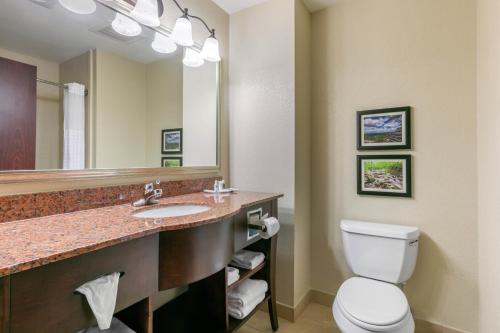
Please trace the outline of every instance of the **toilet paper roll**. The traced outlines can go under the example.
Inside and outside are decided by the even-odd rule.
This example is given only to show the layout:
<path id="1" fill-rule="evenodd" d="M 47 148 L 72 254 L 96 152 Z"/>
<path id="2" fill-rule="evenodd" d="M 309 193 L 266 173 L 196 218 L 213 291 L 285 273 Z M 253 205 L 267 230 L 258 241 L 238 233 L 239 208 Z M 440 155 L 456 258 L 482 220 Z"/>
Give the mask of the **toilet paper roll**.
<path id="1" fill-rule="evenodd" d="M 266 228 L 266 231 L 259 231 L 260 236 L 264 239 L 268 239 L 272 237 L 278 233 L 280 229 L 280 224 L 277 218 L 273 217 L 271 217 L 263 219 L 263 223 Z"/>

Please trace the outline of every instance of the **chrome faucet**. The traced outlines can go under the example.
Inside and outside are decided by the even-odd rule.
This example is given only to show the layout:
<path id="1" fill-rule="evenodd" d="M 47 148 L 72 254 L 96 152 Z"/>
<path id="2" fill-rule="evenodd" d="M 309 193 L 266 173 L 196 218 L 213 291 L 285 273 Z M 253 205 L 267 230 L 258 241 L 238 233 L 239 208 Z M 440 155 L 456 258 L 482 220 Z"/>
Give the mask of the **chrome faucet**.
<path id="1" fill-rule="evenodd" d="M 162 196 L 163 192 L 161 188 L 155 188 L 155 184 L 158 186 L 162 183 L 158 180 L 154 183 L 149 183 L 144 186 L 145 191 L 144 192 L 144 197 L 138 200 L 133 202 L 132 205 L 135 207 L 141 207 L 155 204 L 159 204 L 159 200 Z"/>

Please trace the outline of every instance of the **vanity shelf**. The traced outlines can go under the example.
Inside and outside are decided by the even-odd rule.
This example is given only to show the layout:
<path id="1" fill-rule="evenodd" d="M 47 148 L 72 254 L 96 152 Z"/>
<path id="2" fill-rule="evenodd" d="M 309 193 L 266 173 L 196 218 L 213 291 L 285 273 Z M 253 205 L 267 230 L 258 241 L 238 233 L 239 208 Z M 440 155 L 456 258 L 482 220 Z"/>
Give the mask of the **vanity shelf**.
<path id="1" fill-rule="evenodd" d="M 243 269 L 238 267 L 235 268 L 239 269 L 240 275 L 240 279 L 234 283 L 227 287 L 227 290 L 231 290 L 235 288 L 239 285 L 244 281 L 250 278 L 256 274 L 264 268 L 266 264 L 267 263 L 263 262 L 254 269 L 252 270 Z"/>
<path id="2" fill-rule="evenodd" d="M 241 320 L 236 319 L 231 317 L 229 319 L 228 332 L 235 332 L 249 320 L 251 319 L 256 312 L 260 310 L 261 306 L 270 300 L 271 296 L 268 292 L 265 298 L 260 305 L 255 308 L 247 317 Z"/>

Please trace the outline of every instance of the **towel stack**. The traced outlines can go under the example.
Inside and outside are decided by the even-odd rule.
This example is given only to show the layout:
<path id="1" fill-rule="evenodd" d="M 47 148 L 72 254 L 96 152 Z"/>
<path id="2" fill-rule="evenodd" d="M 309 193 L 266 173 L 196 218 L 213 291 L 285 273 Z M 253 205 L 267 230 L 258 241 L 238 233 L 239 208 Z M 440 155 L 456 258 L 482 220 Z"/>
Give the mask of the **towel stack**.
<path id="1" fill-rule="evenodd" d="M 265 260 L 265 256 L 263 253 L 250 251 L 246 250 L 239 250 L 234 256 L 230 264 L 233 266 L 251 270 L 254 269 L 261 264 Z"/>
<path id="2" fill-rule="evenodd" d="M 230 316 L 241 320 L 248 316 L 265 298 L 268 287 L 267 282 L 262 280 L 257 280 L 247 279 L 228 293 L 228 311 Z"/>
<path id="3" fill-rule="evenodd" d="M 236 282 L 240 279 L 239 270 L 236 268 L 232 267 L 228 267 L 227 276 L 227 285 L 229 286 L 235 283 Z"/>

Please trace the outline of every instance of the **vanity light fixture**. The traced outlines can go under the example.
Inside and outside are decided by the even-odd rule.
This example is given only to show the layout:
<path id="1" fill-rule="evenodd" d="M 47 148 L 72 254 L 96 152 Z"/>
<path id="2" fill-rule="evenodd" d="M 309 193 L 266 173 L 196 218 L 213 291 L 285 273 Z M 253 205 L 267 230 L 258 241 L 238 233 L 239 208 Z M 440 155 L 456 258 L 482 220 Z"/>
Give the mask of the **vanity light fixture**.
<path id="1" fill-rule="evenodd" d="M 136 22 L 128 17 L 120 13 L 117 13 L 115 18 L 112 23 L 112 27 L 116 32 L 125 36 L 134 37 L 140 35 L 142 31 L 141 25 Z"/>
<path id="2" fill-rule="evenodd" d="M 66 9 L 74 13 L 86 15 L 91 14 L 95 12 L 97 8 L 96 3 L 92 0 L 59 0 L 60 5 Z"/>
<path id="3" fill-rule="evenodd" d="M 192 30 L 192 25 L 189 19 L 188 12 L 186 8 L 183 16 L 178 18 L 173 29 L 172 35 L 175 42 L 179 45 L 186 47 L 190 47 L 194 45 Z"/>
<path id="4" fill-rule="evenodd" d="M 217 39 L 215 37 L 215 32 L 216 31 L 212 30 L 212 34 L 205 41 L 201 54 L 204 59 L 211 62 L 220 62 L 221 60 L 219 49 L 219 43 Z"/>
<path id="5" fill-rule="evenodd" d="M 175 52 L 177 50 L 177 46 L 170 36 L 166 36 L 156 31 L 154 40 L 151 46 L 157 52 L 167 54 Z"/>
<path id="6" fill-rule="evenodd" d="M 192 48 L 186 48 L 185 51 L 184 59 L 183 60 L 183 64 L 188 67 L 199 67 L 203 65 L 204 64 L 204 60 L 200 52 L 199 52 Z"/>
<path id="7" fill-rule="evenodd" d="M 173 30 L 172 37 L 177 44 L 186 47 L 185 58 L 184 63 L 199 64 L 201 59 L 201 63 L 203 64 L 205 60 L 213 62 L 221 62 L 219 43 L 215 36 L 215 29 L 211 29 L 203 19 L 197 16 L 190 15 L 187 8 L 182 8 L 179 4 L 177 0 L 172 0 L 178 8 L 183 14 L 180 18 L 178 18 Z M 189 49 L 194 45 L 191 20 L 189 19 L 195 19 L 199 21 L 203 24 L 210 34 L 210 36 L 205 40 L 201 54 L 193 49 Z M 195 61 L 191 61 L 197 57 L 201 58 Z M 200 65 L 191 67 L 197 67 L 202 65 Z M 196 52 L 196 55 L 192 52 Z"/>
<path id="8" fill-rule="evenodd" d="M 130 14 L 132 18 L 145 25 L 152 27 L 158 27 L 161 23 L 159 17 L 159 9 L 157 0 L 138 0 L 134 8 Z"/>

